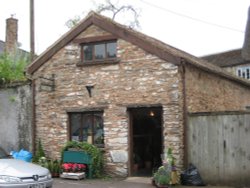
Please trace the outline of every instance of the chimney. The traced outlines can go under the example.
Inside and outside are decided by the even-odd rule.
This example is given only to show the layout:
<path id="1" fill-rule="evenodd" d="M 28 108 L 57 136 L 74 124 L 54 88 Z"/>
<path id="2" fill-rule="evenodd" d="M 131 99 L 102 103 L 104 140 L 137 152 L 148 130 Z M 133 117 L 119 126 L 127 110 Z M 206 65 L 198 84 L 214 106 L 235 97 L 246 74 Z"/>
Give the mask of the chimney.
<path id="1" fill-rule="evenodd" d="M 6 22 L 6 33 L 5 48 L 5 52 L 11 54 L 15 54 L 16 50 L 18 46 L 17 39 L 18 22 L 18 20 L 14 18 L 13 19 L 13 15 L 12 17 L 7 19 Z"/>
<path id="2" fill-rule="evenodd" d="M 249 61 L 250 59 L 250 8 L 249 6 L 248 13 L 247 23 L 246 25 L 245 36 L 244 43 L 242 49 L 242 58 L 247 61 Z"/>

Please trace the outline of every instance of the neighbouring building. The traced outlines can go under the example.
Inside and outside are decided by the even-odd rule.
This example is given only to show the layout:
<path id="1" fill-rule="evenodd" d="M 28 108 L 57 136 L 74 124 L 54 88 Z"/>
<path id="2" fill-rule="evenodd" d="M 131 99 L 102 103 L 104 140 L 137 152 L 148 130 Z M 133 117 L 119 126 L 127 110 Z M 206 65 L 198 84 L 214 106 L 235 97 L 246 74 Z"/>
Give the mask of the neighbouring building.
<path id="1" fill-rule="evenodd" d="M 24 50 L 19 48 L 18 37 L 18 19 L 14 18 L 15 17 L 11 17 L 7 19 L 6 20 L 6 32 L 5 41 L 0 40 L 0 54 L 2 54 L 5 52 L 12 55 L 18 55 L 26 57 L 30 54 L 28 52 Z"/>
<path id="2" fill-rule="evenodd" d="M 0 79 L 0 125 L 1 129 L 0 136 L 0 147 L 7 151 L 9 153 L 10 151 L 23 149 L 31 151 L 33 150 L 33 143 L 32 116 L 32 90 L 31 85 L 29 81 L 23 81 L 12 83 L 5 83 L 1 77 Z M 29 55 L 29 53 L 23 50 L 18 48 L 18 20 L 12 17 L 6 20 L 6 38 L 5 42 L 0 39 L 0 54 L 7 53 L 11 56 L 15 58 L 24 57 Z"/>
<path id="3" fill-rule="evenodd" d="M 248 17 L 248 18 L 246 26 L 244 43 L 242 48 L 220 53 L 210 55 L 202 57 L 204 59 L 215 65 L 219 66 L 229 72 L 242 78 L 250 80 L 250 10 L 249 8 Z"/>
<path id="4" fill-rule="evenodd" d="M 110 175 L 128 176 L 139 175 L 141 169 L 151 174 L 153 168 L 161 164 L 161 155 L 167 147 L 171 147 L 176 158 L 178 167 L 182 169 L 187 161 L 187 154 L 186 135 L 189 113 L 228 111 L 245 111 L 250 104 L 250 83 L 230 74 L 218 67 L 155 39 L 117 23 L 92 11 L 86 18 L 59 39 L 44 52 L 27 68 L 27 72 L 32 80 L 34 107 L 33 112 L 35 136 L 36 140 L 41 139 L 47 155 L 52 158 L 60 158 L 60 152 L 63 145 L 69 140 L 86 141 L 102 148 L 106 159 L 105 169 Z M 133 167 L 139 162 L 139 172 Z"/>

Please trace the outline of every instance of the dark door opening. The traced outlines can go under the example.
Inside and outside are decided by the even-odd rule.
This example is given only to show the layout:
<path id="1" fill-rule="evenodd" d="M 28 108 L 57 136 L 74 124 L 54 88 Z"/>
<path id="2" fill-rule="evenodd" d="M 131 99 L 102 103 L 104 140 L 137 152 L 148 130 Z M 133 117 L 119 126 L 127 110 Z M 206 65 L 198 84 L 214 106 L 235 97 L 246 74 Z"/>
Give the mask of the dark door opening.
<path id="1" fill-rule="evenodd" d="M 161 165 L 162 141 L 162 108 L 158 107 L 152 107 L 146 108 L 135 108 L 129 109 L 130 115 L 130 128 L 131 132 L 130 133 L 131 137 L 130 144 L 130 176 L 152 176 L 153 170 Z"/>

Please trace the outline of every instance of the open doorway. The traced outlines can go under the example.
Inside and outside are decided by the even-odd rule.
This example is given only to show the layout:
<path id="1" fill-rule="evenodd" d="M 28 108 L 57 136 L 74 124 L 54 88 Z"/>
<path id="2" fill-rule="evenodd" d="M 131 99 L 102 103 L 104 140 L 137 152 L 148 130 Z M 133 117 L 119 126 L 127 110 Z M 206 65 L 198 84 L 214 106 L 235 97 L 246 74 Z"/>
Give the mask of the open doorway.
<path id="1" fill-rule="evenodd" d="M 161 165 L 162 141 L 162 107 L 143 107 L 139 108 L 129 108 L 130 118 L 130 160 L 130 176 L 152 176 L 153 170 Z"/>

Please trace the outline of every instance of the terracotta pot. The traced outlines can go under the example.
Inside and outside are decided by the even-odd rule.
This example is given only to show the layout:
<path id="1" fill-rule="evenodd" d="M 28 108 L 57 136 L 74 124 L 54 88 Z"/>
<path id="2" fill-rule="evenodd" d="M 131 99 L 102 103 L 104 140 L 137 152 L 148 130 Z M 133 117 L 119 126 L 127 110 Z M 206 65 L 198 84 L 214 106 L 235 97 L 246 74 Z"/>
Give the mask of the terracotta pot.
<path id="1" fill-rule="evenodd" d="M 133 171 L 136 172 L 138 171 L 139 165 L 140 164 L 134 164 L 133 167 Z"/>
<path id="2" fill-rule="evenodd" d="M 154 178 L 151 179 L 151 184 L 154 186 L 156 186 L 156 183 Z"/>
<path id="3" fill-rule="evenodd" d="M 59 173 L 53 173 L 51 174 L 53 178 L 55 178 L 59 177 Z"/>

